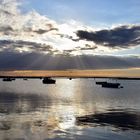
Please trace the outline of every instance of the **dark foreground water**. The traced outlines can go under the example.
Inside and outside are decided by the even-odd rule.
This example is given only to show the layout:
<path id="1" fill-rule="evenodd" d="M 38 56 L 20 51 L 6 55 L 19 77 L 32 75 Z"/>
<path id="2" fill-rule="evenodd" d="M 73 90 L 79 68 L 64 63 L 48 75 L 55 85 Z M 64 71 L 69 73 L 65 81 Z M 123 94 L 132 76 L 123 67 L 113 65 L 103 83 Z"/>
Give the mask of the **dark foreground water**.
<path id="1" fill-rule="evenodd" d="M 112 89 L 102 88 L 98 85 L 95 85 L 94 79 L 75 79 L 71 81 L 66 79 L 57 79 L 57 85 L 43 85 L 40 80 L 31 80 L 25 81 L 21 80 L 17 80 L 14 82 L 8 83 L 0 82 L 0 140 L 63 140 L 67 139 L 84 140 L 140 140 L 140 81 L 119 81 L 125 87 L 122 89 Z"/>

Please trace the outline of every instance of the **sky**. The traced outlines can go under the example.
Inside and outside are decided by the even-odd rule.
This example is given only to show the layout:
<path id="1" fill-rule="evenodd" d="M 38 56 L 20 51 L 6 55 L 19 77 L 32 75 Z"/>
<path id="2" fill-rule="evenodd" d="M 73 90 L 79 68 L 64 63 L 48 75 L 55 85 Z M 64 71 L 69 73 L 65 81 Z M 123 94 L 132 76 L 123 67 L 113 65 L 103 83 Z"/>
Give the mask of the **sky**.
<path id="1" fill-rule="evenodd" d="M 74 68 L 78 69 L 109 68 L 115 68 L 140 67 L 140 18 L 140 0 L 119 0 L 115 1 L 109 0 L 43 0 L 0 0 L 0 65 L 1 63 L 0 69 L 69 69 Z M 75 66 L 71 64 L 74 62 Z"/>

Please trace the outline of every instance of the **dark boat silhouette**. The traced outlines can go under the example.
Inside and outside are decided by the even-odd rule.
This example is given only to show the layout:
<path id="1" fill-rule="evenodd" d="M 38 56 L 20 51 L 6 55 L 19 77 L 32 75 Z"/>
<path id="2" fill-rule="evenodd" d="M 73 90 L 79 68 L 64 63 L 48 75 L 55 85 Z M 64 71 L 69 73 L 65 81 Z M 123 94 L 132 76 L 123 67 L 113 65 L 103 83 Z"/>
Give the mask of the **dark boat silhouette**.
<path id="1" fill-rule="evenodd" d="M 43 84 L 55 84 L 56 82 L 57 81 L 53 79 L 46 77 L 48 78 L 45 78 L 42 80 Z"/>
<path id="2" fill-rule="evenodd" d="M 7 77 L 8 78 L 3 78 L 3 81 L 6 82 L 10 82 L 14 80 L 15 80 L 15 78 L 11 78 Z"/>
<path id="3" fill-rule="evenodd" d="M 100 85 L 104 88 L 123 88 L 123 85 L 122 87 L 120 83 L 115 83 L 103 81 L 99 81 L 95 83 L 97 84 L 95 85 Z"/>
<path id="4" fill-rule="evenodd" d="M 101 83 L 102 87 L 107 88 L 122 88 L 124 87 L 120 86 L 120 83 L 111 83 L 107 82 L 102 84 Z"/>

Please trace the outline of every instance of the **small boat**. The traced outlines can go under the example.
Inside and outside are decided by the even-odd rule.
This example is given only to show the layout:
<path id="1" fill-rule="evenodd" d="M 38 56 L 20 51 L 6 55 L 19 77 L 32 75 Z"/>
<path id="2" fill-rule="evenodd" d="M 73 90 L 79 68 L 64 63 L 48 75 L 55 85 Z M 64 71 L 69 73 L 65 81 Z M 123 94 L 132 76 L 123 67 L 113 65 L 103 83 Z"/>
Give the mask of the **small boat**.
<path id="1" fill-rule="evenodd" d="M 42 80 L 43 84 L 55 84 L 56 82 L 57 81 L 53 79 L 46 77 L 48 78 L 45 78 Z"/>
<path id="2" fill-rule="evenodd" d="M 3 81 L 6 82 L 10 82 L 16 79 L 12 78 L 8 78 L 10 77 L 6 78 L 3 78 Z"/>
<path id="3" fill-rule="evenodd" d="M 107 88 L 122 88 L 124 87 L 120 86 L 120 83 L 111 83 L 105 82 L 107 83 L 103 83 L 102 86 L 102 87 Z"/>

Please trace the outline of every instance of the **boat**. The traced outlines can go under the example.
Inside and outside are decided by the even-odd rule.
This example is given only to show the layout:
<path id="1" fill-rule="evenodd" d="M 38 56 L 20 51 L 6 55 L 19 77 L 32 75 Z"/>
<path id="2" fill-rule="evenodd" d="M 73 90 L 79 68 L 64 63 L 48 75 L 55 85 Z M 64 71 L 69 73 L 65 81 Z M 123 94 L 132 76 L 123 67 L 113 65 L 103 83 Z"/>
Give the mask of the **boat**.
<path id="1" fill-rule="evenodd" d="M 8 78 L 3 78 L 3 81 L 6 82 L 10 82 L 14 80 L 15 80 L 15 78 L 11 78 L 7 77 Z"/>
<path id="2" fill-rule="evenodd" d="M 120 86 L 120 83 L 111 83 L 107 82 L 105 83 L 104 84 L 103 82 L 102 87 L 107 88 L 122 88 L 124 87 Z"/>
<path id="3" fill-rule="evenodd" d="M 55 84 L 56 82 L 56 80 L 46 77 L 42 80 L 43 84 Z"/>

